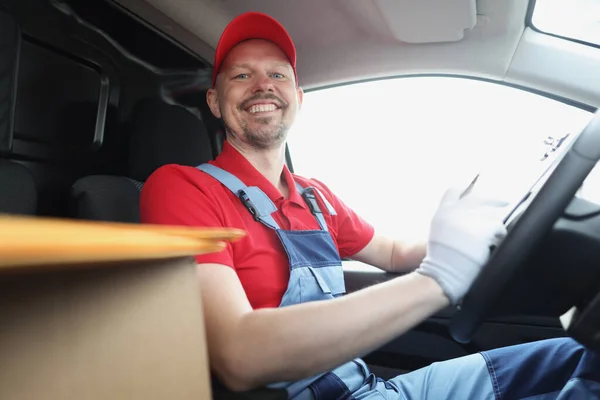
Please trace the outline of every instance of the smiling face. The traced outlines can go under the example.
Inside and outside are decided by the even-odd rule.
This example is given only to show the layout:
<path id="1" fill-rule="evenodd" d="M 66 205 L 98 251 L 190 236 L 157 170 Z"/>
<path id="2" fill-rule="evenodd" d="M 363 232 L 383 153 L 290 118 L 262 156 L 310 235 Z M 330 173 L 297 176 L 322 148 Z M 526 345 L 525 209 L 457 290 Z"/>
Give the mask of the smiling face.
<path id="1" fill-rule="evenodd" d="M 207 100 L 212 113 L 218 118 L 223 118 L 227 132 L 228 139 L 245 144 L 257 149 L 265 149 L 280 146 L 284 143 L 289 129 L 294 120 L 302 100 L 302 90 L 296 86 L 294 71 L 284 53 L 274 44 L 268 41 L 253 39 L 240 43 L 231 50 L 224 61 L 218 75 L 215 88 L 208 91 Z"/>

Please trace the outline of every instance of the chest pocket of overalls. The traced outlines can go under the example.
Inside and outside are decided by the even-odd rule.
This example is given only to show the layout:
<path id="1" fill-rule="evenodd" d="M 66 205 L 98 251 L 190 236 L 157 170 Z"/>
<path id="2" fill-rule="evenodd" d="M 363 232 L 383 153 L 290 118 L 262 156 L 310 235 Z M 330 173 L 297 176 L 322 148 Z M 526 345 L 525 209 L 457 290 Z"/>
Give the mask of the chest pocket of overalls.
<path id="1" fill-rule="evenodd" d="M 345 285 L 343 269 L 339 254 L 329 232 L 320 230 L 302 231 L 295 231 L 277 230 L 278 235 L 287 253 L 290 264 L 290 279 L 285 303 L 302 303 L 310 301 L 330 299 L 345 294 Z"/>

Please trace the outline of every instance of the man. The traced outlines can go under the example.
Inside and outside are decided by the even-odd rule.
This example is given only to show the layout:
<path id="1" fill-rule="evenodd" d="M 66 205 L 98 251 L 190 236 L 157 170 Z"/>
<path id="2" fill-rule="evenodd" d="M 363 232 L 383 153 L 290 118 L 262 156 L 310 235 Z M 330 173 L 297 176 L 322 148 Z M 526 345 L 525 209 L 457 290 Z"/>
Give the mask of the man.
<path id="1" fill-rule="evenodd" d="M 225 123 L 226 139 L 222 153 L 212 162 L 196 167 L 169 165 L 158 169 L 146 182 L 141 197 L 141 215 L 144 223 L 234 227 L 246 230 L 249 235 L 218 253 L 197 256 L 198 279 L 205 313 L 211 369 L 231 390 L 245 390 L 266 385 L 285 388 L 290 398 L 305 399 L 371 398 L 466 399 L 523 398 L 546 394 L 550 398 L 590 398 L 600 393 L 596 380 L 600 366 L 594 356 L 570 339 L 559 339 L 486 352 L 436 364 L 385 382 L 371 375 L 360 357 L 398 336 L 449 304 L 455 304 L 464 296 L 489 256 L 489 247 L 505 235 L 499 204 L 454 190 L 447 192 L 433 217 L 428 244 L 414 247 L 383 237 L 339 199 L 323 183 L 291 174 L 283 161 L 287 133 L 303 100 L 297 79 L 295 47 L 282 25 L 264 14 L 246 13 L 233 20 L 223 33 L 216 50 L 212 88 L 206 93 L 211 112 Z M 391 271 L 407 273 L 394 279 L 345 296 L 344 277 L 340 261 L 345 256 Z"/>

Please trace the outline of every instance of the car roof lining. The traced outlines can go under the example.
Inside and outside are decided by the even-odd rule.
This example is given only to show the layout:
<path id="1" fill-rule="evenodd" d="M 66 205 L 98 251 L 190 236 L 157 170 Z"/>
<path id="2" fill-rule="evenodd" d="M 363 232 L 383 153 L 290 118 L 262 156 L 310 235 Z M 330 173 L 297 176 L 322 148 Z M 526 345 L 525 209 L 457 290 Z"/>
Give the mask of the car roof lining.
<path id="1" fill-rule="evenodd" d="M 246 11 L 262 11 L 274 16 L 288 29 L 297 46 L 300 86 L 309 89 L 368 79 L 417 74 L 445 74 L 471 76 L 499 81 L 506 81 L 561 96 L 595 107 L 600 106 L 600 80 L 588 80 L 600 67 L 598 49 L 542 34 L 527 26 L 532 4 L 527 0 L 510 0 L 499 2 L 495 0 L 461 1 L 457 11 L 449 15 L 444 0 L 431 0 L 420 2 L 377 0 L 304 0 L 300 2 L 283 2 L 275 0 L 255 0 L 251 2 L 232 0 L 199 0 L 192 2 L 184 0 L 111 0 L 143 19 L 211 64 L 221 31 L 234 16 Z M 554 63 L 550 67 L 540 61 Z M 418 16 L 419 24 L 413 23 Z"/>

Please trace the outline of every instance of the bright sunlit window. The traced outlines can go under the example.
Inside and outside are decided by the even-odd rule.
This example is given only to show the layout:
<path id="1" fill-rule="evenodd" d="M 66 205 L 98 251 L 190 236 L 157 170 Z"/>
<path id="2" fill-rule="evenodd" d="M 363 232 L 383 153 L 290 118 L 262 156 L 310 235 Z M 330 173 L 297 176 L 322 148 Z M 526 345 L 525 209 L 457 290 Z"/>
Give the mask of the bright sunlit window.
<path id="1" fill-rule="evenodd" d="M 535 27 L 541 31 L 598 45 L 600 45 L 600 0 L 536 0 L 534 11 L 532 17 L 532 22 Z"/>
<path id="2" fill-rule="evenodd" d="M 325 89 L 307 93 L 301 110 L 288 142 L 295 172 L 301 175 L 321 180 L 346 203 L 374 225 L 379 232 L 409 239 L 417 239 L 426 235 L 431 217 L 444 191 L 451 186 L 467 186 L 476 173 L 481 173 L 483 178 L 476 185 L 486 194 L 509 200 L 524 194 L 542 171 L 541 157 L 546 149 L 544 142 L 548 137 L 559 138 L 569 133 L 576 134 L 590 121 L 591 113 L 548 98 L 517 89 L 491 83 L 467 79 L 443 77 L 420 77 L 383 80 Z"/>

